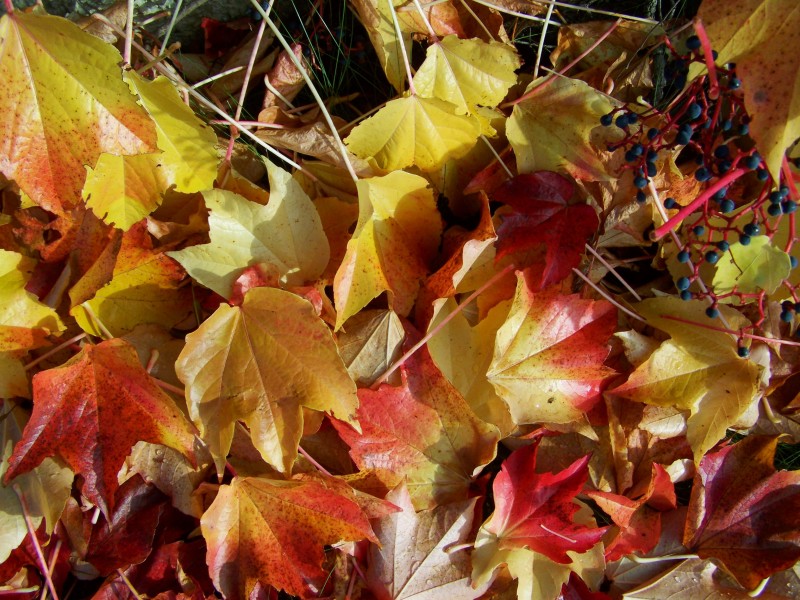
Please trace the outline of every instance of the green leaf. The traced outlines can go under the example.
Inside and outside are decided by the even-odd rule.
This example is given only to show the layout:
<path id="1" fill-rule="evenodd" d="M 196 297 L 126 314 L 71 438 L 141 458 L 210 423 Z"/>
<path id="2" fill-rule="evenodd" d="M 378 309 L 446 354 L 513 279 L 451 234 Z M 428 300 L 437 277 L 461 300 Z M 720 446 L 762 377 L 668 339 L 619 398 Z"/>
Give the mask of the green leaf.
<path id="1" fill-rule="evenodd" d="M 791 261 L 789 255 L 778 248 L 765 236 L 759 236 L 752 239 L 749 245 L 745 246 L 738 242 L 731 245 L 729 251 L 720 257 L 712 282 L 715 294 L 727 294 L 735 288 L 740 292 L 749 294 L 758 293 L 763 290 L 772 295 L 784 279 L 789 276 L 791 269 Z"/>

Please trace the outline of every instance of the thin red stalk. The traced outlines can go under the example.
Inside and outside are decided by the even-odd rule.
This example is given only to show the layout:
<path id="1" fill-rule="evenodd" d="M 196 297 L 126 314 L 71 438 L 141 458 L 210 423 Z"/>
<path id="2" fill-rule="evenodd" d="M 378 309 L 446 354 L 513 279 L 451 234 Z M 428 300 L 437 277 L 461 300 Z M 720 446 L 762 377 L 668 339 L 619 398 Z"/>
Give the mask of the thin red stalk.
<path id="1" fill-rule="evenodd" d="M 496 274 L 471 294 L 437 325 L 432 329 L 419 341 L 385 371 L 373 384 L 370 389 L 376 389 L 398 368 L 448 324 L 451 320 L 484 291 L 493 285 L 509 272 L 513 269 L 513 264 L 507 266 Z"/>
<path id="2" fill-rule="evenodd" d="M 43 577 L 45 578 L 48 589 L 54 600 L 58 600 L 58 596 L 51 576 L 50 575 L 45 557 L 36 535 L 25 498 L 17 484 L 12 484 L 12 488 L 17 496 L 21 506 L 25 523 L 36 553 L 38 563 Z"/>
<path id="3" fill-rule="evenodd" d="M 84 332 L 73 337 L 52 349 L 28 363 L 24 366 L 24 370 L 29 370 L 41 362 L 67 347 L 79 341 L 88 335 Z"/>
<path id="4" fill-rule="evenodd" d="M 703 49 L 705 61 L 709 76 L 709 98 L 716 99 L 719 95 L 719 85 L 716 72 L 716 68 L 713 57 L 711 44 L 701 20 L 697 17 L 694 21 L 694 27 Z"/>
<path id="5" fill-rule="evenodd" d="M 729 172 L 719 179 L 688 205 L 682 208 L 678 213 L 652 232 L 650 237 L 654 241 L 658 241 L 673 230 L 687 217 L 709 201 L 709 200 L 716 192 L 725 187 L 740 177 L 747 173 L 746 169 L 737 168 Z"/>
<path id="6" fill-rule="evenodd" d="M 4 3 L 6 8 L 6 12 L 10 15 L 14 13 L 14 9 L 12 0 L 4 0 Z"/>
<path id="7" fill-rule="evenodd" d="M 757 335 L 722 327 L 718 327 L 670 315 L 660 315 L 661 318 L 675 321 L 691 325 L 710 330 L 738 336 L 763 342 L 794 346 L 800 347 L 800 342 L 796 342 L 774 338 L 769 338 Z"/>
<path id="8" fill-rule="evenodd" d="M 333 475 L 318 462 L 312 457 L 300 446 L 298 446 L 298 452 L 307 460 L 319 471 L 325 475 L 333 477 Z"/>
<path id="9" fill-rule="evenodd" d="M 558 75 L 563 75 L 582 60 L 610 35 L 621 23 L 621 19 L 617 19 L 608 30 L 603 33 L 599 38 L 582 53 L 558 72 Z M 529 91 L 516 100 L 503 104 L 502 107 L 506 107 L 513 106 L 531 97 L 544 89 L 558 77 L 552 76 L 544 81 L 539 85 Z"/>
<path id="10" fill-rule="evenodd" d="M 185 390 L 182 389 L 156 378 L 151 375 L 151 377 L 156 384 L 164 390 L 172 392 L 181 397 L 185 397 Z"/>

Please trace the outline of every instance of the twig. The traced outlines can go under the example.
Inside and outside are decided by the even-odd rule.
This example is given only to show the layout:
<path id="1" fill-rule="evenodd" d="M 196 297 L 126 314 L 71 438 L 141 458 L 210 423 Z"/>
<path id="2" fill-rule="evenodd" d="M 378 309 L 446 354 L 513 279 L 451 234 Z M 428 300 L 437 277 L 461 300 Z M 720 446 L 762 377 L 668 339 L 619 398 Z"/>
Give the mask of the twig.
<path id="1" fill-rule="evenodd" d="M 162 54 L 164 48 L 168 47 L 168 42 L 173 30 L 175 24 L 176 24 L 178 15 L 181 9 L 183 0 L 177 0 L 176 4 L 173 10 L 169 24 L 162 43 Z"/>
<path id="2" fill-rule="evenodd" d="M 555 6 L 551 3 L 548 7 L 541 33 L 539 45 L 537 52 L 536 59 L 532 76 L 534 80 L 538 78 L 541 61 L 545 45 L 545 39 L 548 27 L 550 25 L 552 16 Z"/>
<path id="3" fill-rule="evenodd" d="M 613 266 L 608 263 L 597 251 L 588 244 L 584 246 L 597 260 L 617 278 L 620 282 L 634 297 L 637 301 L 641 301 L 642 299 L 639 295 L 625 280 L 622 276 L 617 273 Z"/>
<path id="4" fill-rule="evenodd" d="M 307 460 L 319 471 L 325 475 L 333 477 L 333 475 L 311 456 L 300 446 L 298 446 L 298 453 L 302 455 Z"/>
<path id="5" fill-rule="evenodd" d="M 572 272 L 577 275 L 594 290 L 600 295 L 620 310 L 624 312 L 631 317 L 644 323 L 648 323 L 646 320 L 614 299 L 612 297 L 593 282 L 579 270 L 573 267 Z"/>
<path id="6" fill-rule="evenodd" d="M 47 563 L 37 537 L 28 508 L 27 503 L 20 489 L 18 484 L 14 483 L 11 487 L 17 496 L 21 506 L 25 523 L 34 548 L 41 572 L 46 581 L 47 587 L 54 600 L 58 600 L 58 596 L 51 576 L 49 572 Z"/>
<path id="7" fill-rule="evenodd" d="M 41 362 L 67 347 L 79 341 L 87 336 L 85 332 L 75 336 L 53 348 L 44 354 L 31 361 L 24 366 L 25 371 L 29 370 Z"/>
<path id="8" fill-rule="evenodd" d="M 131 65 L 131 51 L 133 35 L 133 30 L 134 0 L 128 0 L 127 7 L 126 26 L 124 39 L 125 41 L 123 59 L 126 65 Z"/>

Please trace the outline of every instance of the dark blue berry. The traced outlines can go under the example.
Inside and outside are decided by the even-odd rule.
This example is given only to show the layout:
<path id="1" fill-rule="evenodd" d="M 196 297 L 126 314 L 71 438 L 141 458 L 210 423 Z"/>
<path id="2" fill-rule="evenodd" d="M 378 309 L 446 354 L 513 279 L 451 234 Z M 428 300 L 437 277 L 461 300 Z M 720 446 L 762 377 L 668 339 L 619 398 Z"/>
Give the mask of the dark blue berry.
<path id="1" fill-rule="evenodd" d="M 759 181 L 765 181 L 769 178 L 769 174 L 767 170 L 765 169 L 760 168 L 756 170 L 756 176 Z"/>
<path id="2" fill-rule="evenodd" d="M 750 355 L 750 351 L 749 347 L 744 346 L 741 346 L 737 348 L 737 352 L 738 356 L 742 358 L 746 358 Z"/>
<path id="3" fill-rule="evenodd" d="M 673 198 L 669 197 L 664 200 L 664 207 L 667 209 L 673 209 L 677 207 L 678 205 L 677 201 Z"/>
<path id="4" fill-rule="evenodd" d="M 728 158 L 730 155 L 730 148 L 726 145 L 722 145 L 715 148 L 714 152 L 714 156 L 719 159 Z"/>
<path id="5" fill-rule="evenodd" d="M 741 124 L 738 130 L 738 134 L 742 136 L 750 134 L 749 133 L 749 125 L 747 124 Z"/>
<path id="6" fill-rule="evenodd" d="M 694 120 L 698 118 L 702 113 L 702 106 L 696 102 L 692 102 L 688 107 L 686 112 L 687 116 L 690 120 Z"/>
<path id="7" fill-rule="evenodd" d="M 730 199 L 724 199 L 720 204 L 720 209 L 723 214 L 731 213 L 735 208 L 735 203 Z"/>
<path id="8" fill-rule="evenodd" d="M 719 259 L 719 255 L 714 251 L 709 251 L 705 253 L 704 257 L 706 261 L 710 264 L 714 264 L 717 263 Z"/>
<path id="9" fill-rule="evenodd" d="M 711 306 L 707 308 L 705 312 L 708 317 L 713 319 L 718 317 L 720 313 L 718 309 L 713 306 Z"/>
<path id="10" fill-rule="evenodd" d="M 638 122 L 638 114 L 634 113 L 629 113 L 627 117 L 628 123 L 630 124 L 634 124 Z"/>
<path id="11" fill-rule="evenodd" d="M 644 148 L 642 144 L 638 143 L 636 143 L 631 147 L 630 152 L 636 156 L 640 156 L 644 153 Z"/>
<path id="12" fill-rule="evenodd" d="M 726 173 L 730 170 L 732 166 L 732 162 L 729 160 L 721 160 L 718 166 L 718 169 L 720 173 Z"/>
<path id="13" fill-rule="evenodd" d="M 693 296 L 691 292 L 687 290 L 685 290 L 680 293 L 680 297 L 683 301 L 687 301 L 691 300 Z"/>
<path id="14" fill-rule="evenodd" d="M 741 236 L 740 234 L 739 240 L 738 240 L 741 245 L 746 246 L 750 244 L 751 242 L 751 238 L 750 236 L 746 234 L 742 234 Z"/>
<path id="15" fill-rule="evenodd" d="M 726 119 L 721 122 L 721 127 L 723 131 L 729 131 L 732 127 L 732 122 L 730 119 Z"/>
<path id="16" fill-rule="evenodd" d="M 781 306 L 783 310 L 787 310 L 790 311 L 794 310 L 794 304 L 795 303 L 790 300 L 785 300 L 781 302 Z"/>
<path id="17" fill-rule="evenodd" d="M 785 310 L 780 313 L 780 320 L 786 323 L 791 323 L 794 319 L 795 314 L 794 311 L 789 311 Z"/>
<path id="18" fill-rule="evenodd" d="M 727 188 L 722 188 L 716 192 L 712 195 L 712 199 L 717 201 L 722 200 L 725 196 L 727 192 Z"/>
<path id="19" fill-rule="evenodd" d="M 689 262 L 690 258 L 690 255 L 689 251 L 685 250 L 681 250 L 677 255 L 677 259 L 679 263 L 685 263 Z"/>
<path id="20" fill-rule="evenodd" d="M 730 246 L 729 242 L 725 241 L 727 240 L 723 240 L 716 243 L 716 247 L 721 251 L 724 252 L 728 250 Z"/>
<path id="21" fill-rule="evenodd" d="M 777 217 L 781 215 L 783 211 L 780 203 L 776 204 L 771 204 L 767 209 L 768 214 L 773 217 Z"/>
<path id="22" fill-rule="evenodd" d="M 790 265 L 792 269 L 797 268 L 797 267 L 799 263 L 798 258 L 795 256 L 791 255 L 790 258 Z"/>
<path id="23" fill-rule="evenodd" d="M 735 77 L 734 77 L 729 80 L 728 87 L 731 89 L 737 89 L 741 87 L 741 80 Z"/>
<path id="24" fill-rule="evenodd" d="M 655 177 L 657 174 L 657 167 L 655 163 L 651 162 L 647 162 L 646 165 L 647 175 L 650 177 Z"/>
<path id="25" fill-rule="evenodd" d="M 713 60 L 715 61 L 717 60 L 719 55 L 717 51 L 712 49 L 711 54 Z"/>
<path id="26" fill-rule="evenodd" d="M 698 50 L 701 46 L 701 42 L 698 36 L 693 35 L 686 39 L 686 47 L 690 50 L 695 51 L 693 50 Z"/>
<path id="27" fill-rule="evenodd" d="M 784 185 L 780 187 L 779 192 L 784 199 L 788 196 L 790 191 L 788 187 Z"/>
<path id="28" fill-rule="evenodd" d="M 647 201 L 647 197 L 646 195 L 643 191 L 639 190 L 636 194 L 636 199 L 637 203 L 642 204 Z"/>
<path id="29" fill-rule="evenodd" d="M 760 235 L 760 228 L 758 224 L 754 223 L 747 223 L 743 228 L 743 232 L 747 235 L 753 237 Z"/>
<path id="30" fill-rule="evenodd" d="M 654 128 L 650 128 L 647 132 L 647 137 L 650 141 L 654 139 L 658 136 L 660 132 L 658 129 Z"/>
<path id="31" fill-rule="evenodd" d="M 658 152 L 652 148 L 647 150 L 646 156 L 646 160 L 649 162 L 654 162 L 658 157 Z M 788 188 L 787 190 L 787 195 L 788 193 Z"/>
<path id="32" fill-rule="evenodd" d="M 781 203 L 782 210 L 784 214 L 789 214 L 794 213 L 797 209 L 797 203 L 791 200 L 786 200 Z"/>
<path id="33" fill-rule="evenodd" d="M 635 162 L 638 160 L 639 156 L 632 152 L 632 150 L 627 150 L 624 156 L 624 157 L 627 162 Z"/>
<path id="34" fill-rule="evenodd" d="M 603 115 L 600 119 L 600 121 L 601 125 L 606 126 L 610 126 L 613 122 L 613 113 Z"/>
<path id="35" fill-rule="evenodd" d="M 681 291 L 685 291 L 690 287 L 691 283 L 690 279 L 687 277 L 682 277 L 677 280 L 676 285 L 677 289 Z"/>
<path id="36" fill-rule="evenodd" d="M 780 204 L 781 202 L 784 198 L 780 191 L 772 191 L 769 195 L 769 200 L 771 204 Z"/>
<path id="37" fill-rule="evenodd" d="M 701 225 L 700 225 L 693 227 L 692 232 L 693 232 L 695 236 L 702 236 L 705 231 L 705 227 Z"/>
<path id="38" fill-rule="evenodd" d="M 627 116 L 623 114 L 616 118 L 615 123 L 618 127 L 623 129 L 627 127 L 629 122 Z"/>
<path id="39" fill-rule="evenodd" d="M 709 180 L 712 176 L 709 170 L 705 167 L 700 167 L 695 173 L 695 179 L 700 182 L 704 182 Z"/>
<path id="40" fill-rule="evenodd" d="M 634 184 L 636 188 L 641 189 L 645 188 L 647 185 L 647 180 L 644 176 L 640 175 L 637 175 L 634 179 Z"/>
<path id="41" fill-rule="evenodd" d="M 742 160 L 742 163 L 746 169 L 756 169 L 760 164 L 760 156 L 756 153 L 757 154 L 750 155 L 746 157 Z"/>

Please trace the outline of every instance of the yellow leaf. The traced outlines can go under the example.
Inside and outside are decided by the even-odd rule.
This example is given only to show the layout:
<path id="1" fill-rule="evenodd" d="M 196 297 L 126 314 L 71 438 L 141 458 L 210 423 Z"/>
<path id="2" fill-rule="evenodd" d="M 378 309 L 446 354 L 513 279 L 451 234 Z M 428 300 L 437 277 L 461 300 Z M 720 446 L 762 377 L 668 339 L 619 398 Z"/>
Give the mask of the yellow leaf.
<path id="1" fill-rule="evenodd" d="M 668 406 L 690 411 L 687 436 L 697 461 L 726 435 L 726 430 L 740 419 L 757 398 L 759 370 L 753 361 L 738 358 L 735 339 L 729 334 L 700 328 L 689 323 L 674 321 L 663 316 L 671 316 L 703 324 L 716 324 L 720 321 L 709 319 L 705 314 L 706 303 L 699 301 L 685 302 L 677 298 L 665 297 L 646 300 L 636 306 L 636 310 L 647 319 L 650 324 L 670 334 L 671 339 L 664 342 L 632 373 L 627 382 L 611 391 L 614 395 L 658 406 Z M 721 304 L 719 310 L 731 329 L 737 329 L 749 323 L 739 312 Z"/>
<path id="2" fill-rule="evenodd" d="M 32 294 L 24 289 L 35 265 L 35 261 L 18 253 L 0 249 L 0 352 L 31 349 L 46 344 L 46 335 L 63 330 L 63 325 L 57 313 L 51 308 L 42 303 Z"/>
<path id="3" fill-rule="evenodd" d="M 757 294 L 763 290 L 772 295 L 784 279 L 788 278 L 792 269 L 790 256 L 775 246 L 768 236 L 757 236 L 747 247 L 738 242 L 733 243 L 727 253 L 723 254 L 716 266 L 712 283 L 715 293 L 719 295 L 727 294 L 735 288 L 740 292 L 750 294 Z M 727 297 L 723 301 L 735 301 L 734 297 Z"/>
<path id="4" fill-rule="evenodd" d="M 431 44 L 427 50 L 427 57 L 414 76 L 414 86 L 419 96 L 440 98 L 456 106 L 459 113 L 473 112 L 476 105 L 495 107 L 501 102 L 517 79 L 514 72 L 521 64 L 515 49 L 511 46 L 498 42 L 484 42 L 479 39 L 471 39 L 463 40 L 454 35 L 448 35 L 438 43 Z"/>
<path id="5" fill-rule="evenodd" d="M 121 156 L 104 153 L 100 157 L 94 169 L 87 167 L 88 176 L 82 193 L 87 205 L 99 218 L 125 231 L 156 209 L 161 202 L 162 195 L 168 186 L 157 154 L 142 154 L 131 156 Z"/>
<path id="6" fill-rule="evenodd" d="M 602 156 L 608 143 L 618 140 L 624 133 L 600 126 L 600 117 L 613 109 L 614 105 L 609 98 L 581 81 L 560 77 L 551 81 L 539 92 L 515 105 L 506 127 L 507 136 L 516 156 L 519 173 L 529 173 L 542 170 L 567 171 L 576 179 L 594 181 L 608 181 L 618 178 L 613 174 L 608 173 Z M 540 78 L 528 85 L 527 92 L 542 84 L 545 78 Z"/>
<path id="7" fill-rule="evenodd" d="M 791 49 L 795 46 L 800 25 L 800 5 L 794 0 L 704 0 L 698 14 L 704 25 L 712 46 L 718 53 L 717 64 L 735 63 L 737 75 L 741 78 L 746 108 L 750 118 L 750 134 L 756 142 L 774 179 L 779 181 L 781 163 L 786 151 L 800 136 L 800 65 Z"/>
<path id="8" fill-rule="evenodd" d="M 11 352 L 0 352 L 0 398 L 6 398 L 21 397 L 30 398 L 30 391 L 27 377 L 22 362 Z"/>
<path id="9" fill-rule="evenodd" d="M 405 89 L 405 80 L 406 74 L 404 64 L 403 50 L 405 47 L 406 59 L 410 59 L 410 51 L 412 47 L 412 38 L 410 32 L 401 28 L 402 42 L 397 33 L 388 2 L 393 1 L 393 6 L 403 4 L 395 0 L 353 0 L 352 5 L 356 10 L 369 36 L 388 81 L 392 84 L 398 93 L 402 93 Z"/>
<path id="10" fill-rule="evenodd" d="M 374 159 L 379 168 L 389 171 L 400 169 L 413 165 L 424 171 L 438 170 L 448 159 L 462 157 L 473 147 L 480 133 L 480 125 L 477 119 L 468 115 L 458 115 L 454 105 L 438 99 L 409 96 L 390 101 L 377 113 L 356 126 L 345 141 L 353 153 L 364 159 Z"/>
<path id="11" fill-rule="evenodd" d="M 64 18 L 18 13 L 4 15 L 0 21 L 0 123 L 0 171 L 18 184 L 39 206 L 56 213 L 63 213 L 78 204 L 86 173 L 84 165 L 94 165 L 102 152 L 127 155 L 157 151 L 154 124 L 122 80 L 120 69 L 121 56 L 113 46 L 81 30 Z"/>
<path id="12" fill-rule="evenodd" d="M 211 189 L 216 178 L 219 160 L 216 149 L 217 137 L 212 128 L 202 122 L 182 100 L 173 84 L 163 76 L 151 81 L 144 80 L 133 71 L 127 71 L 124 77 L 130 87 L 138 94 L 144 107 L 155 122 L 156 126 L 158 147 L 163 153 L 159 158 L 159 163 L 163 169 L 168 186 L 174 185 L 177 192 L 189 193 Z"/>
<path id="13" fill-rule="evenodd" d="M 211 213 L 209 219 L 211 242 L 167 253 L 179 262 L 195 280 L 226 298 L 230 298 L 234 282 L 242 270 L 248 266 L 260 263 L 267 263 L 276 267 L 284 280 L 290 285 L 297 285 L 316 280 L 327 266 L 330 250 L 319 216 L 311 200 L 287 171 L 267 162 L 270 184 L 270 200 L 266 206 L 251 202 L 234 193 L 218 189 L 206 191 L 202 194 Z"/>
<path id="14" fill-rule="evenodd" d="M 266 462 L 282 472 L 290 472 L 303 430 L 303 407 L 326 412 L 357 427 L 354 414 L 358 404 L 355 385 L 347 373 L 328 328 L 315 313 L 309 302 L 295 295 L 276 288 L 259 287 L 248 291 L 241 307 L 223 305 L 193 333 L 189 335 L 176 365 L 178 376 L 185 383 L 190 415 L 210 449 L 219 473 L 223 473 L 226 457 L 231 446 L 236 422 L 242 420 L 249 426 L 254 444 Z"/>
<path id="15" fill-rule="evenodd" d="M 400 315 L 406 316 L 413 305 L 422 278 L 428 271 L 428 265 L 437 252 L 442 225 L 433 195 L 424 178 L 401 171 L 396 171 L 385 176 L 358 180 L 360 214 L 355 232 L 347 247 L 347 251 L 334 280 L 334 295 L 337 312 L 336 329 L 384 291 L 388 291 L 390 307 Z"/>
<path id="16" fill-rule="evenodd" d="M 145 226 L 142 222 L 124 234 L 119 253 L 115 261 L 111 280 L 88 301 L 77 303 L 72 289 L 69 294 L 74 306 L 70 312 L 76 319 L 82 329 L 91 335 L 104 337 L 100 322 L 115 336 L 122 336 L 144 323 L 154 323 L 170 328 L 191 314 L 191 289 L 187 286 L 181 286 L 185 276 L 179 266 L 162 252 L 153 249 Z"/>

